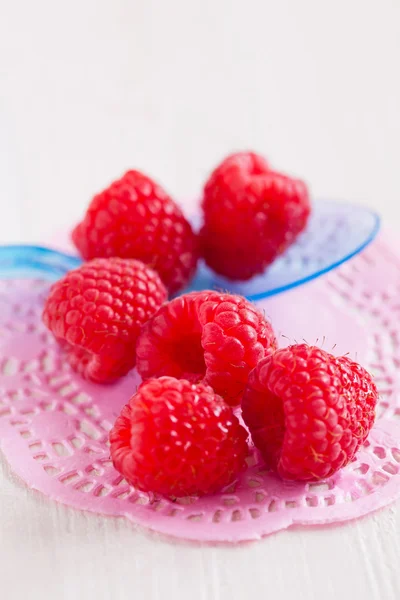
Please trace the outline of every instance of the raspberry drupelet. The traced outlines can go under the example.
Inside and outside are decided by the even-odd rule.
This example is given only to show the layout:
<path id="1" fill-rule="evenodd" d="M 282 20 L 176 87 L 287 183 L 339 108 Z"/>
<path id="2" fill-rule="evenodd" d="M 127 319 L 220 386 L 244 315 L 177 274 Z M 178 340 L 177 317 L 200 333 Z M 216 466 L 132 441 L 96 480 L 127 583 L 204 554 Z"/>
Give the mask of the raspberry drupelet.
<path id="1" fill-rule="evenodd" d="M 232 280 L 247 280 L 255 275 L 263 273 L 266 268 L 294 242 L 307 223 L 311 208 L 307 187 L 302 181 L 284 175 L 271 169 L 264 158 L 250 151 L 229 155 L 213 172 L 205 185 L 202 205 L 204 222 L 200 234 L 201 251 L 206 263 L 216 272 Z"/>
<path id="2" fill-rule="evenodd" d="M 260 451 L 267 465 L 285 479 L 310 481 L 328 477 L 350 462 L 361 445 L 365 440 L 374 422 L 378 393 L 371 376 L 363 367 L 345 357 L 335 357 L 319 348 L 301 344 L 282 349 L 260 361 L 250 375 L 242 403 L 243 418 L 250 431 L 254 444 Z"/>
<path id="3" fill-rule="evenodd" d="M 196 383 L 201 381 L 209 385 L 231 405 L 239 404 L 251 369 L 268 353 L 276 348 L 276 340 L 271 325 L 257 309 L 243 297 L 211 291 L 201 291 L 183 295 L 164 305 L 144 327 L 137 343 L 137 367 L 140 374 L 144 379 L 166 375 L 185 379 Z"/>
<path id="4" fill-rule="evenodd" d="M 90 261 L 68 273 L 53 285 L 44 306 L 43 321 L 57 339 L 63 343 L 71 366 L 82 375 L 96 382 L 108 382 L 125 375 L 135 364 L 135 349 L 137 339 L 143 325 L 167 299 L 167 292 L 157 273 L 139 261 L 131 259 L 111 258 Z"/>
<path id="5" fill-rule="evenodd" d="M 157 271 L 171 295 L 188 284 L 195 271 L 198 257 L 198 240 L 189 223 L 178 206 L 159 185 L 150 178 L 139 171 L 131 170 L 114 182 L 105 190 L 94 196 L 81 223 L 76 226 L 72 233 L 72 239 L 83 258 L 88 259 L 113 256 L 139 259 Z"/>
<path id="6" fill-rule="evenodd" d="M 248 454 L 247 433 L 229 407 L 210 387 L 168 377 L 145 381 L 122 411 L 110 433 L 111 455 L 115 468 L 132 484 L 139 489 L 171 497 L 209 494 L 218 491 L 231 483 L 245 466 L 245 460 Z"/>

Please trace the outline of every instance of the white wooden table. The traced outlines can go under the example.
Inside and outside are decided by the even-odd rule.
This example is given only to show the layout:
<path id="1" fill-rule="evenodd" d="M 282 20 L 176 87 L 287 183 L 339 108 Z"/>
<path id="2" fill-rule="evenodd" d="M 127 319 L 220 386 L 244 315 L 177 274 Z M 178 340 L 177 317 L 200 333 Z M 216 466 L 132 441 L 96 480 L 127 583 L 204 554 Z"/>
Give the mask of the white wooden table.
<path id="1" fill-rule="evenodd" d="M 140 167 L 159 179 L 176 198 L 184 198 L 190 211 L 208 170 L 231 149 L 253 148 L 266 153 L 274 164 L 308 178 L 315 195 L 352 199 L 378 208 L 387 220 L 399 224 L 400 92 L 398 69 L 400 54 L 400 4 L 394 0 L 338 0 L 331 4 L 316 0 L 205 0 L 201 2 L 149 0 L 72 0 L 66 4 L 47 0 L 0 0 L 0 242 L 35 241 L 43 242 L 78 219 L 90 195 L 129 167 Z M 105 519 L 64 508 L 29 490 L 13 477 L 4 461 L 0 463 L 0 598 L 15 599 L 143 599 L 240 600 L 255 597 L 308 600 L 319 599 L 397 600 L 400 595 L 399 549 L 400 513 L 398 504 L 357 522 L 338 527 L 282 532 L 255 543 L 232 547 L 211 547 L 169 542 L 135 528 L 124 520 Z"/>

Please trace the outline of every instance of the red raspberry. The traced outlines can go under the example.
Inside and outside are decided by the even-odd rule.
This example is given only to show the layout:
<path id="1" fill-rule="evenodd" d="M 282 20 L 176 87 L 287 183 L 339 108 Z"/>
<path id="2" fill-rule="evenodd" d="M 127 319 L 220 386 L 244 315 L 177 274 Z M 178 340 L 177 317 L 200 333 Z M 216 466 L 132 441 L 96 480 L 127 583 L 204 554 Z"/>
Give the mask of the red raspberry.
<path id="1" fill-rule="evenodd" d="M 198 256 L 197 239 L 190 225 L 180 209 L 164 190 L 148 177 L 138 171 L 130 170 L 120 179 L 114 182 L 105 190 L 95 196 L 91 202 L 83 220 L 72 232 L 72 238 L 78 250 L 85 259 L 114 256 L 139 259 L 157 271 L 170 293 L 174 293 L 186 285 L 194 273 Z"/>
<path id="2" fill-rule="evenodd" d="M 200 233 L 200 239 L 203 255 L 208 265 L 216 272 L 231 279 L 246 280 L 260 273 L 292 244 L 300 232 L 305 228 L 310 212 L 310 203 L 307 188 L 303 182 L 271 170 L 263 158 L 253 153 L 238 153 L 228 157 L 216 168 L 205 185 L 203 200 L 204 225 Z"/>
<path id="3" fill-rule="evenodd" d="M 369 373 L 361 366 L 345 357 L 337 358 L 318 348 L 301 344 L 279 350 L 261 361 L 251 373 L 242 403 L 243 417 L 250 430 L 254 444 L 261 452 L 268 466 L 285 479 L 310 481 L 328 477 L 351 461 L 360 446 L 366 439 L 375 419 L 375 408 L 378 396 L 376 387 Z"/>
<path id="4" fill-rule="evenodd" d="M 159 277 L 154 271 L 140 262 L 132 259 L 109 258 L 93 260 L 68 273 L 53 285 L 44 307 L 43 318 L 45 324 L 52 332 L 58 340 L 65 342 L 69 360 L 72 367 L 86 377 L 96 382 L 106 382 L 125 375 L 135 364 L 135 350 L 136 342 L 142 326 L 154 313 L 167 298 L 166 290 Z"/>
<path id="5" fill-rule="evenodd" d="M 186 379 L 192 382 L 202 381 L 209 385 L 231 405 L 240 403 L 249 372 L 267 352 L 275 348 L 276 342 L 272 327 L 247 299 L 238 296 L 210 291 L 202 291 L 183 295 L 162 307 L 144 327 L 137 345 L 137 369 L 144 379 L 165 375 Z"/>
<path id="6" fill-rule="evenodd" d="M 216 492 L 231 483 L 245 466 L 245 459 L 248 453 L 247 433 L 231 410 L 210 387 L 168 377 L 145 381 L 121 412 L 110 434 L 111 454 L 115 467 L 132 484 L 139 489 L 169 496 L 199 495 Z"/>

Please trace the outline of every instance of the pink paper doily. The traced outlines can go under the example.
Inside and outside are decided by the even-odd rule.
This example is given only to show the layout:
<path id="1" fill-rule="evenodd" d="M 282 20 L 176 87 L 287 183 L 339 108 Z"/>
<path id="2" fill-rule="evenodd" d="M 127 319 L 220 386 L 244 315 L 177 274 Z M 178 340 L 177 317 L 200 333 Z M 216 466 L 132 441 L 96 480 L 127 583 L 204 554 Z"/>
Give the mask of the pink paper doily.
<path id="1" fill-rule="evenodd" d="M 222 493 L 201 499 L 187 498 L 174 502 L 164 499 L 153 500 L 148 495 L 130 487 L 113 468 L 109 457 L 108 432 L 120 409 L 137 387 L 138 379 L 134 373 L 112 386 L 101 386 L 85 382 L 71 371 L 54 340 L 41 323 L 40 314 L 49 283 L 37 280 L 0 281 L 0 446 L 12 469 L 31 487 L 67 505 L 107 515 L 124 516 L 136 523 L 171 536 L 207 541 L 234 541 L 255 539 L 295 524 L 307 525 L 339 522 L 358 517 L 388 504 L 400 495 L 400 354 L 400 259 L 380 237 L 368 250 L 326 277 L 302 287 L 264 301 L 260 304 L 272 321 L 277 333 L 282 334 L 281 345 L 304 339 L 311 344 L 317 342 L 329 351 L 336 342 L 335 354 L 349 353 L 375 374 L 381 397 L 376 424 L 355 462 L 330 479 L 318 484 L 285 483 L 266 471 L 256 451 L 252 452 L 248 468 L 236 483 Z"/>

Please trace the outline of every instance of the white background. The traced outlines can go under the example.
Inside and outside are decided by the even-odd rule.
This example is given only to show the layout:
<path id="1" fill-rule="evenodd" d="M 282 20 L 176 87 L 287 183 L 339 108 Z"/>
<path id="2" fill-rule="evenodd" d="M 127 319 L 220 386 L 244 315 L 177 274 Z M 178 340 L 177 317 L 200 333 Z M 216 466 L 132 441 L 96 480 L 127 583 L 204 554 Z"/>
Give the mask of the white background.
<path id="1" fill-rule="evenodd" d="M 23 241 L 44 242 L 79 219 L 90 196 L 130 166 L 145 170 L 191 208 L 211 167 L 230 150 L 251 148 L 266 154 L 276 166 L 307 178 L 314 195 L 347 199 L 373 206 L 392 222 L 396 219 L 400 193 L 400 0 L 201 0 L 68 0 L 0 0 L 0 242 Z M 101 519 L 58 506 L 19 485 L 3 463 L 0 474 L 0 595 L 8 598 L 109 599 L 240 600 L 255 597 L 309 600 L 320 599 L 398 600 L 400 594 L 399 553 L 400 512 L 397 505 L 355 523 L 338 528 L 282 532 L 257 543 L 231 548 L 172 544 L 140 531 L 124 521 Z"/>

